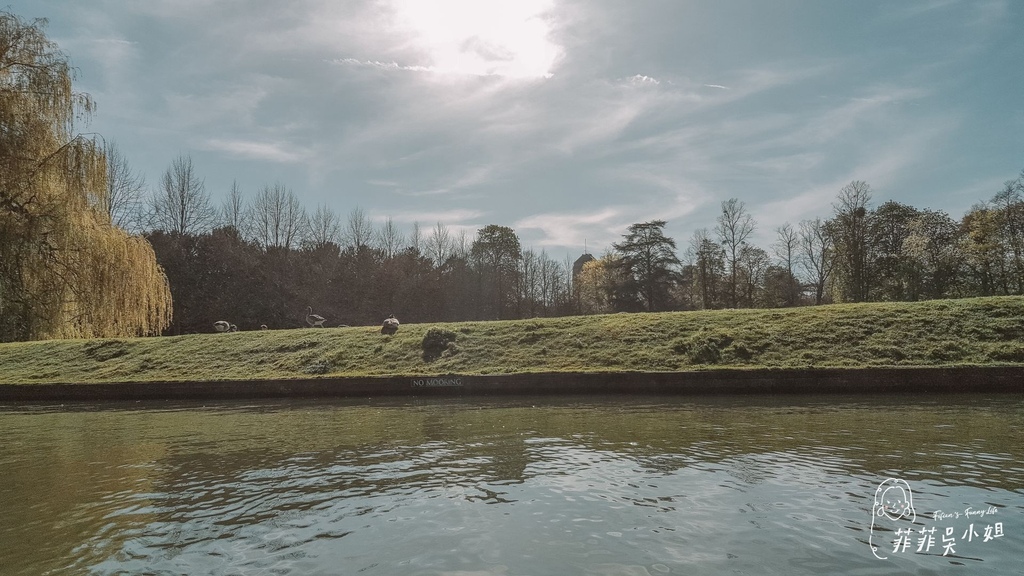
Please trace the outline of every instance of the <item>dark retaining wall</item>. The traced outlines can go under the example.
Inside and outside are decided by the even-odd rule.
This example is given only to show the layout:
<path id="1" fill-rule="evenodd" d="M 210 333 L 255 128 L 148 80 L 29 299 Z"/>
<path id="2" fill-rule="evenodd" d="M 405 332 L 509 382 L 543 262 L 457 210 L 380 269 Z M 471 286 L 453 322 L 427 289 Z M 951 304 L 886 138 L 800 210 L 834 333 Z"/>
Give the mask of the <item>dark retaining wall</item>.
<path id="1" fill-rule="evenodd" d="M 128 400 L 149 399 L 238 399 L 292 397 L 435 395 L 562 394 L 768 394 L 820 393 L 865 394 L 908 393 L 1019 393 L 1024 391 L 1024 366 L 1014 367 L 807 369 L 717 370 L 698 372 L 552 373 L 498 375 L 456 375 L 437 377 L 352 377 L 281 380 L 185 382 L 146 382 L 95 384 L 52 384 L 0 385 L 0 401 Z"/>

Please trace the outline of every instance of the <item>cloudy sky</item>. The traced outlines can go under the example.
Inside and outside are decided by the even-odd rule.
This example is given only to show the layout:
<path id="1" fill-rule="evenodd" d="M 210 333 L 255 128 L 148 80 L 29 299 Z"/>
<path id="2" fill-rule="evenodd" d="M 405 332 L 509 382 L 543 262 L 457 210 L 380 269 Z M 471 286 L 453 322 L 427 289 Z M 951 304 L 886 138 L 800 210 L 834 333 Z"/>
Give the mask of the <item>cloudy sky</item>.
<path id="1" fill-rule="evenodd" d="M 1024 163 L 1024 3 L 1013 0 L 769 0 L 144 0 L 8 0 L 9 9 L 24 18 L 47 17 L 49 33 L 79 68 L 78 87 L 95 98 L 99 108 L 87 129 L 116 141 L 133 166 L 153 185 L 178 154 L 189 154 L 217 203 L 235 180 L 249 197 L 265 184 L 282 183 L 295 191 L 309 211 L 324 203 L 344 216 L 356 205 L 373 218 L 431 227 L 437 222 L 472 233 L 487 223 L 512 226 L 525 244 L 558 257 L 605 250 L 631 223 L 663 218 L 682 249 L 695 229 L 713 226 L 722 201 L 734 197 L 743 201 L 758 223 L 758 243 L 767 248 L 778 225 L 830 214 L 837 191 L 853 179 L 871 184 L 876 204 L 888 199 L 948 211 L 955 219 L 1020 173 Z"/>

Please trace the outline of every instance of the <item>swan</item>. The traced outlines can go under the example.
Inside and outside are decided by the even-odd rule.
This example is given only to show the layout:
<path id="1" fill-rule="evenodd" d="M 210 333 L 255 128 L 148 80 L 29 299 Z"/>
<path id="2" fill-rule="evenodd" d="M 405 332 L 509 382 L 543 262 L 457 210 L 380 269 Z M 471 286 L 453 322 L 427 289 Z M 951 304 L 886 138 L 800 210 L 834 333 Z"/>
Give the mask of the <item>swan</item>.
<path id="1" fill-rule="evenodd" d="M 325 320 L 325 318 L 319 315 L 312 313 L 312 309 L 309 305 L 307 308 L 306 322 L 312 327 L 319 327 L 324 328 L 323 324 Z"/>

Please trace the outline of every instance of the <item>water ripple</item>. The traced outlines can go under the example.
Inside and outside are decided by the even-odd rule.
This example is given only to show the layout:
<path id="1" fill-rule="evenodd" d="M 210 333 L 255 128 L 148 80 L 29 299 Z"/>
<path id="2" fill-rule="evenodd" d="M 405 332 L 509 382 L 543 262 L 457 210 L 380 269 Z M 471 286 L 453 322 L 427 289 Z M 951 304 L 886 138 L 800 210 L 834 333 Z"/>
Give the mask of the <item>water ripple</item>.
<path id="1" fill-rule="evenodd" d="M 1012 409 L 1005 401 L 946 406 L 902 404 L 899 409 L 868 403 L 707 401 L 624 402 L 616 401 L 535 405 L 472 404 L 219 406 L 195 409 L 0 412 L 0 422 L 9 440 L 0 450 L 8 480 L 0 485 L 0 506 L 8 514 L 0 528 L 0 574 L 167 574 L 511 574 L 818 573 L 851 574 L 941 571 L 951 560 L 937 555 L 901 554 L 882 564 L 866 545 L 878 526 L 871 519 L 875 489 L 887 477 L 903 478 L 913 486 L 918 528 L 941 525 L 935 513 L 994 508 L 990 515 L 944 521 L 959 531 L 1000 521 L 1006 536 L 987 542 L 961 542 L 955 562 L 971 565 L 972 573 L 1010 573 L 1024 549 L 1024 476 L 1019 403 Z M 949 423 L 970 412 L 977 412 L 970 427 Z M 891 529 L 878 537 L 890 547 Z"/>

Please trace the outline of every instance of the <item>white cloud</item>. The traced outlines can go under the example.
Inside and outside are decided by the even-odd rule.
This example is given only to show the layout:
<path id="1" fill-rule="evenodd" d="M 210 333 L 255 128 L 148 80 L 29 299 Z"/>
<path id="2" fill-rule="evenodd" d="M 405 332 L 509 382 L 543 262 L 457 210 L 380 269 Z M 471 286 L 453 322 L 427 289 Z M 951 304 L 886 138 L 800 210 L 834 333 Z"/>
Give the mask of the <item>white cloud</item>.
<path id="1" fill-rule="evenodd" d="M 202 93 L 181 91 L 165 94 L 164 99 L 175 124 L 183 127 L 205 129 L 215 126 L 223 127 L 225 123 L 237 126 L 252 125 L 255 111 L 276 88 L 269 86 L 261 86 L 261 79 L 254 79 L 248 84 L 240 84 L 228 87 L 220 86 L 204 86 Z M 275 84 L 273 79 L 263 79 Z"/>
<path id="2" fill-rule="evenodd" d="M 651 101 L 647 99 L 610 99 L 588 110 L 579 110 L 568 112 L 562 119 L 553 119 L 554 123 L 561 121 L 561 125 L 554 125 L 560 129 L 560 140 L 553 144 L 553 148 L 565 154 L 573 154 L 584 148 L 608 143 L 616 138 L 636 119 L 651 106 Z"/>
<path id="3" fill-rule="evenodd" d="M 867 182 L 874 191 L 873 201 L 876 205 L 898 195 L 899 191 L 893 187 L 916 164 L 924 160 L 934 143 L 950 132 L 954 122 L 948 120 L 944 122 L 937 122 L 927 127 L 909 132 L 873 149 L 864 157 L 855 159 L 855 163 L 845 172 L 827 181 L 812 185 L 801 192 L 758 205 L 759 222 L 765 227 L 763 234 L 786 222 L 793 223 L 803 219 L 818 217 L 826 218 L 831 216 L 832 206 L 840 189 L 851 181 L 860 180 Z"/>
<path id="4" fill-rule="evenodd" d="M 515 78 L 550 78 L 562 49 L 550 40 L 550 25 L 545 16 L 553 7 L 553 0 L 518 0 L 514 2 L 490 2 L 478 0 L 392 0 L 390 7 L 393 11 L 395 28 L 407 35 L 409 45 L 423 56 L 427 67 L 436 72 L 447 74 L 487 76 L 492 75 Z"/>
<path id="5" fill-rule="evenodd" d="M 894 20 L 901 20 L 918 18 L 927 13 L 947 9 L 956 6 L 961 0 L 924 0 L 926 1 L 889 3 L 884 4 L 881 9 L 881 14 L 883 18 Z"/>
<path id="6" fill-rule="evenodd" d="M 617 170 L 626 178 L 631 177 L 633 180 L 647 184 L 652 189 L 647 195 L 647 200 L 634 206 L 631 214 L 632 218 L 630 223 L 657 219 L 664 220 L 672 220 L 690 215 L 714 196 L 706 191 L 703 184 L 691 177 L 686 170 L 677 165 L 648 163 L 644 167 L 630 166 Z"/>
<path id="7" fill-rule="evenodd" d="M 345 58 L 332 61 L 334 63 L 343 65 L 362 66 L 375 68 L 383 70 L 397 70 L 421 72 L 432 72 L 436 70 L 433 67 L 423 66 L 415 66 L 401 65 L 395 62 L 363 61 L 353 58 Z"/>
<path id="8" fill-rule="evenodd" d="M 1006 0 L 977 0 L 970 2 L 963 2 L 959 0 L 924 0 L 915 2 L 891 2 L 883 5 L 880 14 L 883 19 L 896 21 L 914 19 L 920 19 L 927 16 L 938 16 L 947 15 L 951 12 L 958 13 L 955 17 L 962 20 L 968 26 L 984 29 L 1005 22 L 1009 14 L 1011 4 Z"/>
<path id="9" fill-rule="evenodd" d="M 122 38 L 96 38 L 89 43 L 92 50 L 92 57 L 98 61 L 112 67 L 122 66 L 128 60 L 135 58 L 138 43 L 133 41 L 129 41 Z"/>
<path id="10" fill-rule="evenodd" d="M 245 140 L 208 139 L 203 147 L 208 150 L 221 151 L 233 156 L 254 160 L 263 160 L 284 163 L 294 163 L 301 162 L 309 152 L 283 144 Z"/>
<path id="11" fill-rule="evenodd" d="M 411 196 L 434 196 L 451 194 L 462 191 L 466 189 L 485 184 L 491 181 L 495 172 L 495 167 L 491 166 L 477 166 L 469 169 L 463 174 L 453 179 L 450 179 L 444 182 L 438 187 L 425 190 L 420 190 L 403 192 L 404 195 Z"/>
<path id="12" fill-rule="evenodd" d="M 974 19 L 969 23 L 973 26 L 980 29 L 987 29 L 1002 24 L 1006 24 L 1012 21 L 1009 17 L 1010 15 L 1010 3 L 1006 0 L 987 0 L 989 1 L 971 3 L 971 7 L 976 10 Z"/>
<path id="13" fill-rule="evenodd" d="M 417 222 L 428 225 L 439 222 L 447 226 L 454 226 L 478 219 L 485 215 L 484 211 L 471 209 L 450 209 L 452 210 L 429 211 L 399 211 L 386 214 L 374 212 L 373 218 L 380 219 L 390 216 L 395 222 L 404 223 L 410 223 Z"/>
<path id="14" fill-rule="evenodd" d="M 538 230 L 544 235 L 538 243 L 541 246 L 583 246 L 585 241 L 590 246 L 598 246 L 610 244 L 618 235 L 619 220 L 625 211 L 622 207 L 605 207 L 595 212 L 583 213 L 560 213 L 536 214 L 516 221 L 513 226 L 516 231 Z"/>
<path id="15" fill-rule="evenodd" d="M 637 74 L 629 78 L 629 82 L 633 84 L 640 85 L 658 85 L 661 83 L 658 79 L 645 75 Z"/>

